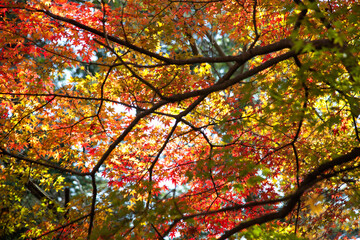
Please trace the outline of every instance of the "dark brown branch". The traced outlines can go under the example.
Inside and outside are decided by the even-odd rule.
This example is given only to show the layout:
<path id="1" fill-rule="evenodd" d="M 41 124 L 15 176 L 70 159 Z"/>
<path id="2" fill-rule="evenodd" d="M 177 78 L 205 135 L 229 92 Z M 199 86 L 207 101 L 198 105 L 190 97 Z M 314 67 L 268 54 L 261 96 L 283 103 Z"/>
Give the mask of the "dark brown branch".
<path id="1" fill-rule="evenodd" d="M 126 47 L 135 51 L 146 55 L 155 59 L 159 60 L 168 64 L 183 65 L 187 64 L 204 63 L 226 62 L 237 61 L 246 62 L 249 54 L 252 56 L 250 58 L 254 57 L 258 55 L 266 54 L 277 51 L 287 48 L 291 48 L 293 44 L 291 40 L 289 39 L 280 40 L 279 42 L 262 47 L 258 47 L 251 49 L 245 53 L 238 56 L 215 57 L 197 57 L 189 59 L 174 59 L 168 58 L 147 50 L 130 43 L 114 36 L 108 35 L 105 33 L 94 28 L 90 27 L 75 20 L 57 15 L 47 10 L 41 10 L 39 9 L 36 11 L 41 12 L 54 19 L 64 22 L 68 23 L 83 30 L 87 31 L 95 35 L 108 39 L 108 40 Z M 314 43 L 315 46 L 318 42 L 322 46 L 321 42 L 323 41 L 327 42 L 324 45 L 329 45 L 328 40 L 316 40 L 309 43 Z"/>
<path id="2" fill-rule="evenodd" d="M 51 99 L 44 104 L 43 104 L 40 106 L 36 108 L 24 116 L 22 116 L 18 122 L 11 128 L 9 132 L 5 134 L 5 136 L 0 140 L 6 139 L 16 128 L 24 119 L 28 117 L 32 114 L 38 111 L 49 104 L 50 103 L 55 99 L 55 96 L 53 96 L 52 99 Z"/>
<path id="3" fill-rule="evenodd" d="M 106 74 L 105 78 L 102 83 L 101 86 L 101 92 L 100 99 L 103 99 L 104 97 L 104 90 L 106 82 L 111 72 L 113 67 L 109 67 L 109 68 Z M 104 100 L 100 100 L 100 105 L 99 107 L 96 115 L 99 115 L 101 111 L 101 109 L 103 105 Z"/>
<path id="4" fill-rule="evenodd" d="M 176 129 L 177 125 L 178 125 L 179 121 L 176 121 L 162 146 L 159 150 L 158 153 L 155 158 L 151 164 L 151 165 L 148 170 L 149 174 L 149 181 L 151 182 L 152 180 L 153 170 L 155 166 L 163 151 L 166 147 Z"/>
<path id="5" fill-rule="evenodd" d="M 360 140 L 359 133 L 357 125 L 355 116 L 353 115 L 352 114 L 352 118 L 354 126 L 356 138 L 359 143 L 360 143 Z"/>
<path id="6" fill-rule="evenodd" d="M 65 172 L 73 174 L 80 176 L 85 176 L 90 175 L 90 173 L 86 173 L 78 172 L 74 170 L 68 169 L 58 166 L 55 165 L 51 163 L 45 163 L 47 162 L 33 160 L 19 155 L 9 152 L 3 148 L 1 146 L 0 148 L 0 154 L 3 154 L 16 159 L 19 160 L 43 166 L 49 168 L 57 169 L 58 170 L 62 172 Z"/>
<path id="7" fill-rule="evenodd" d="M 53 200 L 43 189 L 42 189 L 30 179 L 25 183 L 26 188 L 30 191 L 32 195 L 36 197 L 37 199 L 41 201 L 45 200 L 49 205 L 48 206 L 49 209 L 53 209 L 55 206 L 54 198 Z M 60 204 L 55 204 L 58 205 Z"/>
<path id="8" fill-rule="evenodd" d="M 153 224 L 151 223 L 152 228 L 154 229 L 158 236 L 158 239 L 163 240 L 165 239 L 163 237 Z"/>
<path id="9" fill-rule="evenodd" d="M 308 10 L 305 6 L 301 0 L 294 0 L 295 3 L 303 8 L 299 14 L 296 21 L 294 26 L 294 30 L 298 30 L 300 27 L 302 22 L 306 15 L 308 11 Z"/>
<path id="10" fill-rule="evenodd" d="M 257 5 L 257 0 L 254 0 L 253 9 L 252 20 L 254 28 L 255 36 L 255 38 L 251 44 L 249 48 L 250 49 L 252 49 L 253 48 L 260 37 L 259 33 L 258 32 L 256 18 L 257 9 L 256 11 Z"/>
<path id="11" fill-rule="evenodd" d="M 72 225 L 73 224 L 78 222 L 88 217 L 89 217 L 90 214 L 86 214 L 88 215 L 83 216 L 68 223 L 63 225 L 62 226 L 52 230 L 34 238 L 32 238 L 33 240 L 40 239 L 43 237 L 52 233 L 60 230 Z"/>
<path id="12" fill-rule="evenodd" d="M 291 197 L 289 196 L 281 198 L 262 201 L 255 201 L 244 204 L 231 206 L 222 208 L 217 210 L 202 212 L 194 214 L 186 215 L 183 216 L 174 220 L 173 224 L 171 224 L 167 230 L 163 235 L 164 236 L 165 236 L 170 232 L 172 228 L 176 226 L 176 224 L 182 220 L 185 221 L 189 219 L 211 215 L 219 213 L 234 211 L 236 211 L 242 209 L 253 207 L 266 205 L 270 204 L 274 204 L 288 200 Z"/>
<path id="13" fill-rule="evenodd" d="M 105 98 L 84 97 L 80 96 L 75 96 L 59 94 L 51 93 L 18 93 L 4 92 L 0 92 L 0 95 L 22 96 L 31 96 L 38 97 L 42 96 L 55 97 L 63 98 L 76 99 L 94 101 L 104 101 L 119 104 L 125 106 L 125 107 L 134 108 L 134 106 L 117 101 Z"/>
<path id="14" fill-rule="evenodd" d="M 296 143 L 292 143 L 293 151 L 295 156 L 296 164 L 296 178 L 297 188 L 301 187 L 300 186 L 299 171 L 300 173 L 300 163 L 297 151 L 295 144 Z M 296 214 L 295 227 L 295 234 L 297 233 L 298 225 L 299 216 L 301 203 L 301 200 L 299 200 L 297 206 Z"/>
<path id="15" fill-rule="evenodd" d="M 226 89 L 229 87 L 238 83 L 242 80 L 250 77 L 276 64 L 292 57 L 296 55 L 295 52 L 291 51 L 271 59 L 260 65 L 241 74 L 240 74 L 233 78 L 221 83 L 213 85 L 207 88 L 181 94 L 177 94 L 167 98 L 171 101 L 175 102 L 183 100 L 187 98 L 195 97 L 201 95 L 208 95 L 208 94 Z"/>
<path id="16" fill-rule="evenodd" d="M 102 156 L 94 167 L 90 174 L 92 174 L 96 173 L 111 153 L 117 146 L 131 131 L 141 119 L 148 115 L 152 113 L 159 108 L 167 103 L 168 102 L 163 101 L 156 104 L 151 108 L 145 111 L 140 112 L 135 118 L 127 127 L 122 133 L 108 148 Z"/>
<path id="17" fill-rule="evenodd" d="M 306 176 L 300 186 L 295 193 L 291 195 L 291 197 L 285 206 L 276 212 L 267 214 L 247 221 L 242 222 L 235 227 L 225 232 L 218 240 L 223 240 L 229 237 L 242 230 L 257 224 L 261 224 L 272 221 L 276 219 L 281 219 L 288 215 L 293 209 L 300 199 L 303 194 L 317 183 L 322 180 L 328 177 L 322 175 L 335 167 L 349 162 L 360 156 L 360 148 L 354 148 L 350 153 L 342 155 L 342 156 L 335 158 L 331 161 L 322 164 L 318 167 L 314 169 L 311 173 Z M 330 175 L 329 177 L 333 176 L 334 174 Z"/>
<path id="18" fill-rule="evenodd" d="M 206 30 L 206 35 L 208 38 L 210 42 L 215 48 L 219 55 L 219 56 L 224 57 L 226 57 L 226 55 L 222 48 L 221 48 L 211 34 L 207 31 Z M 233 65 L 229 62 L 226 62 L 228 67 L 231 68 L 232 66 Z"/>
<path id="19" fill-rule="evenodd" d="M 65 211 L 64 218 L 67 219 L 68 219 L 68 215 L 69 209 L 68 209 L 70 201 L 70 189 L 69 187 L 65 187 L 64 192 L 64 208 L 66 208 L 66 213 Z"/>
<path id="20" fill-rule="evenodd" d="M 96 206 L 97 188 L 95 176 L 96 172 L 95 172 L 91 174 L 92 184 L 92 191 L 93 189 L 92 195 L 92 199 L 91 210 L 89 216 L 90 216 L 89 223 L 88 234 L 87 239 L 89 240 L 91 238 L 91 234 L 94 222 Z"/>

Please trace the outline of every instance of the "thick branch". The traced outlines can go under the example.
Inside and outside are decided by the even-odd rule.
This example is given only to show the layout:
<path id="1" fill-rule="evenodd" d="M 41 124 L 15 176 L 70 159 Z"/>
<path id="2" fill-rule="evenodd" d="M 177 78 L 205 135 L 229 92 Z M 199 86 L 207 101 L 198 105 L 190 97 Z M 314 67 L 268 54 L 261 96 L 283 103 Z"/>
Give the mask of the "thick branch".
<path id="1" fill-rule="evenodd" d="M 287 204 L 282 208 L 279 211 L 261 216 L 257 218 L 242 222 L 235 227 L 224 233 L 218 240 L 223 240 L 242 230 L 257 224 L 261 224 L 272 221 L 272 220 L 284 218 L 286 216 L 291 212 L 304 193 L 311 188 L 317 183 L 322 180 L 326 178 L 326 176 L 322 176 L 328 171 L 331 170 L 335 167 L 349 162 L 360 156 L 360 148 L 355 148 L 349 153 L 336 158 L 331 161 L 322 164 L 305 177 L 299 188 L 297 190 L 291 197 Z"/>
<path id="2" fill-rule="evenodd" d="M 83 176 L 90 175 L 89 173 L 84 173 L 78 172 L 74 170 L 64 168 L 50 163 L 45 163 L 47 162 L 33 160 L 19 155 L 11 153 L 4 149 L 5 148 L 0 147 L 0 154 L 3 154 L 16 159 L 19 160 L 39 165 L 50 168 L 56 169 L 62 172 L 65 172 L 74 174 L 79 176 Z"/>
<path id="3" fill-rule="evenodd" d="M 89 32 L 100 37 L 108 39 L 108 40 L 126 47 L 135 51 L 146 55 L 153 58 L 169 64 L 181 65 L 201 63 L 231 62 L 236 61 L 246 62 L 249 59 L 258 55 L 268 54 L 269 53 L 292 47 L 293 45 L 292 41 L 288 39 L 281 40 L 278 42 L 261 47 L 259 46 L 252 49 L 244 53 L 237 56 L 213 57 L 197 57 L 189 59 L 173 59 L 162 56 L 158 54 L 137 46 L 133 44 L 114 36 L 108 35 L 105 33 L 94 28 L 90 27 L 75 20 L 57 15 L 47 10 L 40 10 L 36 10 L 41 12 L 54 19 L 64 22 L 68 23 L 81 29 Z M 316 40 L 309 42 L 314 44 L 314 46 L 319 45 L 328 46 L 331 42 L 331 46 L 334 46 L 330 40 Z"/>

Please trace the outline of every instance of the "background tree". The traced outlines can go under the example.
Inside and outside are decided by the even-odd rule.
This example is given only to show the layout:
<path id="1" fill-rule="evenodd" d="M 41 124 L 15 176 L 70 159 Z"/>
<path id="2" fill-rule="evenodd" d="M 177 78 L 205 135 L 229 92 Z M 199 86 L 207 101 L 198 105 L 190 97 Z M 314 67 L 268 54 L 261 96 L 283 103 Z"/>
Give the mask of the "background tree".
<path id="1" fill-rule="evenodd" d="M 359 23 L 360 6 L 355 0 L 303 1 L 260 1 L 254 0 L 220 1 L 128 1 L 0 0 L 1 18 L 0 101 L 0 181 L 1 205 L 0 236 L 42 239 L 163 239 L 167 238 L 192 239 L 221 239 L 245 237 L 249 239 L 288 239 L 339 238 L 350 228 L 357 235 L 359 203 L 359 81 Z"/>

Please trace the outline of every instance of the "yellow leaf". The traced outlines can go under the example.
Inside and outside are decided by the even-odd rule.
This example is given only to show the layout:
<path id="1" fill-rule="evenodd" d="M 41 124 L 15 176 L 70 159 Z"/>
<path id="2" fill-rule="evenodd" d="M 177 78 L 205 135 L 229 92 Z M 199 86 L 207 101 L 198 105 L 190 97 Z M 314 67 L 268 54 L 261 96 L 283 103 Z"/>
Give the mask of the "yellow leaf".
<path id="1" fill-rule="evenodd" d="M 312 194 L 312 195 L 306 202 L 307 206 L 308 204 L 311 211 L 311 213 L 315 215 L 319 215 L 323 213 L 325 209 L 323 206 L 322 200 L 324 199 L 324 196 L 320 194 Z"/>

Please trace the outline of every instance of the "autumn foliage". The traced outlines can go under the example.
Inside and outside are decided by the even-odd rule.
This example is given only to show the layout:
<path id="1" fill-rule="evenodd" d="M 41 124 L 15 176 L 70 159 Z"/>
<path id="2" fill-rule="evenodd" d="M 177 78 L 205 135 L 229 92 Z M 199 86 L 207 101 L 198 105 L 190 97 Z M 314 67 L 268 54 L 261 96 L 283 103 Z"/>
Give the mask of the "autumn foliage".
<path id="1" fill-rule="evenodd" d="M 360 70 L 359 63 L 360 41 L 360 6 L 357 0 L 162 0 L 0 0 L 0 239 L 7 239 L 331 239 L 359 236 L 360 178 Z"/>

